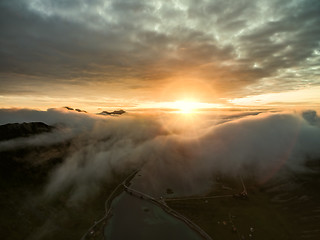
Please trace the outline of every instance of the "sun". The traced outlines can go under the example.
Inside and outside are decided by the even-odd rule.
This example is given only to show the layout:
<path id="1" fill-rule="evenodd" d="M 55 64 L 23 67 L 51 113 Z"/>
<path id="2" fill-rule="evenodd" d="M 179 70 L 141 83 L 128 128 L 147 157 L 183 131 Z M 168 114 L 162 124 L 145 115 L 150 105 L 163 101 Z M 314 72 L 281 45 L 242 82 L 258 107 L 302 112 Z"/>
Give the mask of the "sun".
<path id="1" fill-rule="evenodd" d="M 177 101 L 173 103 L 173 108 L 178 109 L 180 113 L 189 114 L 193 113 L 197 107 L 197 103 L 195 102 L 190 101 L 186 100 L 179 100 L 181 101 Z"/>
<path id="2" fill-rule="evenodd" d="M 182 100 L 178 100 L 174 102 L 152 102 L 141 105 L 141 108 L 149 109 L 147 108 L 156 109 L 163 109 L 171 111 L 178 113 L 187 114 L 189 115 L 194 113 L 198 113 L 209 110 L 210 109 L 215 109 L 224 107 L 224 105 L 215 103 L 198 102 L 194 100 L 188 99 L 184 99 Z"/>

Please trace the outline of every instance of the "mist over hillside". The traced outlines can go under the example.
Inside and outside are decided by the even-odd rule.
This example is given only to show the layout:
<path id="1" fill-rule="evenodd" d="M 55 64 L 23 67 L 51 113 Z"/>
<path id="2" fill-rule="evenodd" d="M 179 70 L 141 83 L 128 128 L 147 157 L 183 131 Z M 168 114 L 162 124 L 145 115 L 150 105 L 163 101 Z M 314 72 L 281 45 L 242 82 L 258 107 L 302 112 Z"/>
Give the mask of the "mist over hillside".
<path id="1" fill-rule="evenodd" d="M 142 177 L 135 181 L 134 186 L 155 196 L 165 195 L 168 188 L 174 191 L 175 196 L 188 196 L 204 193 L 215 187 L 214 182 L 217 175 L 252 177 L 259 184 L 265 183 L 284 169 L 300 173 L 312 171 L 305 166 L 310 161 L 320 161 L 320 120 L 315 111 L 295 112 L 208 112 L 194 116 L 183 116 L 171 113 L 155 114 L 129 114 L 114 118 L 58 109 L 43 111 L 20 109 L 15 110 L 1 109 L 0 114 L 1 124 L 31 122 L 44 122 L 51 131 L 44 131 L 0 141 L 0 150 L 2 169 L 1 185 L 5 190 L 2 197 L 2 204 L 8 204 L 7 199 L 14 203 L 13 209 L 19 210 L 21 206 L 31 205 L 37 216 L 30 216 L 31 212 L 25 213 L 28 220 L 37 222 L 37 226 L 32 225 L 31 229 L 23 229 L 30 239 L 39 239 L 43 237 L 58 236 L 58 232 L 67 226 L 56 227 L 58 219 L 72 209 L 84 205 L 88 206 L 88 214 L 92 214 L 89 218 L 84 216 L 78 217 L 84 230 L 87 219 L 93 219 L 98 210 L 89 210 L 94 201 L 98 201 L 102 207 L 109 188 L 114 185 L 119 176 L 124 176 L 132 170 L 139 169 Z M 14 230 L 4 226 L 2 231 L 12 234 Z M 72 223 L 77 216 L 65 221 L 67 225 Z M 18 215 L 11 221 L 18 225 Z M 18 201 L 16 196 L 20 191 L 22 196 Z M 5 215 L 10 215 L 10 210 L 6 210 Z"/>

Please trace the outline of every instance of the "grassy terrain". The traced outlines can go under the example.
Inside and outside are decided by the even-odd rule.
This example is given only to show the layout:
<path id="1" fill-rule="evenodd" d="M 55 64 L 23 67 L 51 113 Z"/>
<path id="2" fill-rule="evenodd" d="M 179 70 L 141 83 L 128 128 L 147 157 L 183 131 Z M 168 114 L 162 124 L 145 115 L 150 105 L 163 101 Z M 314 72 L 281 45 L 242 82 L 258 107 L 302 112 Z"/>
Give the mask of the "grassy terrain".
<path id="1" fill-rule="evenodd" d="M 320 175 L 318 171 L 310 173 L 287 173 L 286 178 L 281 178 L 281 173 L 263 185 L 257 187 L 254 180 L 244 179 L 248 192 L 248 198 L 246 199 L 231 197 L 201 200 L 192 200 L 168 201 L 168 205 L 193 221 L 202 228 L 214 239 L 250 239 L 271 240 L 308 239 L 313 240 L 320 239 L 320 198 L 318 190 L 319 188 Z M 223 178 L 214 191 L 209 195 L 218 195 L 241 192 L 243 189 L 239 183 L 239 179 Z M 231 186 L 233 190 L 226 190 L 224 186 Z"/>

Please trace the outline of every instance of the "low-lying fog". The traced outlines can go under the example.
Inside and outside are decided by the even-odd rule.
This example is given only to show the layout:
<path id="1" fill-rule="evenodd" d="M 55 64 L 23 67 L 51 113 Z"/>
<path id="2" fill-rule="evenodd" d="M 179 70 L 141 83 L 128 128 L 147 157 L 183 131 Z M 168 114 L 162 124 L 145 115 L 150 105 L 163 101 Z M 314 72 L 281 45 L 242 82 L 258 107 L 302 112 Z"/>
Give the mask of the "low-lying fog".
<path id="1" fill-rule="evenodd" d="M 2 109 L 0 113 L 1 124 L 17 122 L 25 122 L 40 121 L 57 127 L 54 132 L 37 135 L 27 138 L 14 139 L 0 143 L 0 151 L 14 149 L 29 146 L 42 146 L 71 140 L 71 146 L 64 162 L 57 167 L 52 174 L 45 191 L 49 196 L 54 195 L 71 186 L 74 190 L 71 195 L 70 200 L 85 198 L 93 193 L 102 180 L 106 178 L 112 179 L 114 173 L 122 173 L 131 169 L 141 169 L 142 178 L 135 183 L 137 187 L 153 193 L 162 193 L 169 187 L 179 194 L 186 195 L 199 193 L 212 186 L 212 181 L 216 173 L 236 175 L 241 174 L 248 174 L 255 175 L 258 181 L 266 181 L 282 167 L 287 166 L 298 171 L 304 171 L 304 162 L 309 159 L 320 159 L 320 120 L 315 111 L 295 112 L 255 112 L 215 111 L 190 114 L 168 113 L 130 113 L 117 117 L 108 117 L 82 113 L 77 113 L 59 109 L 50 109 L 46 111 L 26 110 L 10 110 Z"/>

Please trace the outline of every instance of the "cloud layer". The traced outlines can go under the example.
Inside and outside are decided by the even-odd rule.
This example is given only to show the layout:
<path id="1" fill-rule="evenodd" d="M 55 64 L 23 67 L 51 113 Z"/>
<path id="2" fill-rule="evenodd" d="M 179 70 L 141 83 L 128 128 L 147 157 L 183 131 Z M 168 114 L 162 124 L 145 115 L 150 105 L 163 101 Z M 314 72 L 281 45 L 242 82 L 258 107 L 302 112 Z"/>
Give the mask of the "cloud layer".
<path id="1" fill-rule="evenodd" d="M 66 135 L 71 142 L 68 156 L 64 161 L 52 174 L 47 190 L 48 195 L 53 195 L 67 189 L 72 189 L 69 200 L 78 200 L 89 196 L 101 187 L 101 183 L 112 179 L 114 174 L 125 173 L 134 169 L 141 169 L 141 177 L 135 180 L 135 187 L 156 194 L 162 194 L 169 187 L 179 194 L 189 194 L 201 192 L 212 186 L 213 178 L 219 173 L 235 176 L 241 174 L 245 176 L 255 176 L 260 183 L 266 181 L 284 167 L 297 171 L 303 171 L 305 161 L 312 159 L 320 159 L 320 120 L 315 111 L 307 111 L 302 114 L 296 113 L 240 113 L 206 114 L 194 119 L 185 120 L 177 115 L 133 115 L 129 116 L 100 118 L 81 113 L 72 113 L 64 111 L 52 110 L 44 112 L 25 110 L 2 110 L 3 115 L 5 111 L 8 119 L 14 120 L 20 111 L 29 113 L 22 121 L 26 121 L 32 114 L 39 120 L 39 115 L 43 116 L 42 120 L 50 119 L 48 123 L 64 122 L 69 130 L 69 136 L 61 131 L 25 139 L 0 143 L 1 150 L 6 150 L 9 144 L 13 149 L 28 144 L 39 145 L 52 144 L 53 139 L 57 142 L 66 140 Z"/>
<path id="2" fill-rule="evenodd" d="M 87 95 L 92 95 L 89 90 L 113 84 L 112 91 L 104 88 L 105 94 L 112 95 L 119 93 L 118 88 L 125 92 L 137 92 L 161 86 L 174 79 L 202 79 L 216 90 L 216 94 L 232 97 L 276 91 L 289 90 L 319 84 L 320 38 L 319 0 L 266 1 L 262 0 L 252 2 L 247 0 L 235 1 L 197 1 L 191 0 L 163 1 L 155 0 L 151 1 L 101 0 L 87 1 L 83 0 L 69 1 L 37 0 L 5 0 L 0 3 L 0 20 L 1 24 L 0 41 L 0 72 L 2 95 L 24 93 L 40 94 L 42 90 L 54 95 L 63 95 L 71 87 L 87 89 Z M 55 91 L 52 86 L 60 87 L 60 92 Z M 39 90 L 31 90 L 36 85 Z M 145 98 L 152 97 L 146 93 Z"/>

